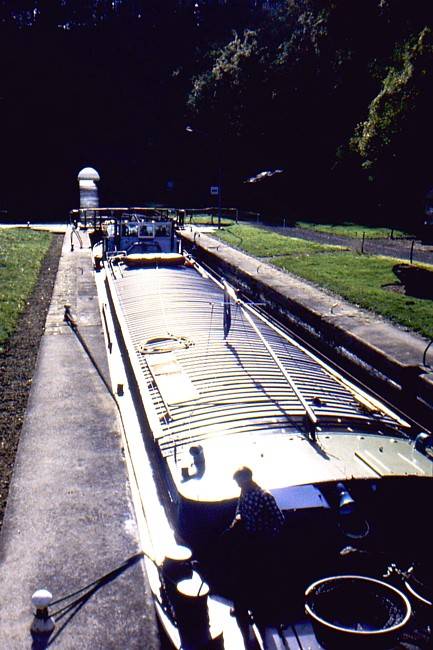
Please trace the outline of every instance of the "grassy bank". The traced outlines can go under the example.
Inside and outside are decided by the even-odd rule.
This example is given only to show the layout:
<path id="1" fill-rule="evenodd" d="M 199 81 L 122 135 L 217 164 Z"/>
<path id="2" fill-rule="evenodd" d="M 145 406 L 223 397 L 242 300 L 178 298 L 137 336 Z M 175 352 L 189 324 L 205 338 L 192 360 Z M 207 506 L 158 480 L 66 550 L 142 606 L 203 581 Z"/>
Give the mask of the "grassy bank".
<path id="1" fill-rule="evenodd" d="M 302 221 L 298 221 L 295 226 L 311 230 L 338 236 L 345 236 L 355 238 L 362 238 L 364 236 L 369 239 L 384 238 L 402 238 L 413 237 L 410 233 L 395 229 L 391 230 L 390 228 L 382 227 L 366 226 L 350 222 L 346 222 L 339 224 L 324 224 Z"/>
<path id="2" fill-rule="evenodd" d="M 218 216 L 213 215 L 213 216 L 206 213 L 196 213 L 194 214 L 187 214 L 185 218 L 185 225 L 207 225 L 218 226 Z M 235 223 L 235 220 L 222 215 L 221 220 L 221 226 L 225 227 L 230 226 Z"/>
<path id="3" fill-rule="evenodd" d="M 37 280 L 42 261 L 48 250 L 52 235 L 46 232 L 36 232 L 26 229 L 0 229 L 0 352 L 5 342 L 15 329 L 19 316 L 24 310 L 29 296 Z"/>
<path id="4" fill-rule="evenodd" d="M 423 335 L 429 338 L 433 338 L 433 301 L 414 297 L 404 294 L 392 268 L 399 260 L 392 258 L 358 254 L 342 247 L 321 245 L 298 239 L 290 238 L 250 226 L 238 225 L 213 233 L 214 236 L 246 252 L 319 285 L 366 309 L 370 310 Z"/>

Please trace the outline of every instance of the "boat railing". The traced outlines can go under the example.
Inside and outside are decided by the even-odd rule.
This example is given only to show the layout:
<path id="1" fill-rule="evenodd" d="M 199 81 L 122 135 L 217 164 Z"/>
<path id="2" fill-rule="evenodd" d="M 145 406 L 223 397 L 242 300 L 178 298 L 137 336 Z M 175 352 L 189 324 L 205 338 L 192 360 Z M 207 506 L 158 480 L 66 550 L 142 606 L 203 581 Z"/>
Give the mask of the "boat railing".
<path id="1" fill-rule="evenodd" d="M 108 221 L 123 222 L 132 220 L 137 221 L 144 219 L 154 219 L 158 221 L 164 220 L 173 222 L 177 220 L 177 214 L 173 216 L 173 211 L 169 208 L 131 207 L 102 207 L 98 208 L 82 208 L 70 210 L 69 219 L 70 224 L 85 230 L 92 228 L 96 230 L 102 229 Z"/>
<path id="2" fill-rule="evenodd" d="M 115 257 L 128 254 L 126 250 L 115 250 L 113 251 L 106 251 L 106 256 L 107 260 L 109 260 Z"/>

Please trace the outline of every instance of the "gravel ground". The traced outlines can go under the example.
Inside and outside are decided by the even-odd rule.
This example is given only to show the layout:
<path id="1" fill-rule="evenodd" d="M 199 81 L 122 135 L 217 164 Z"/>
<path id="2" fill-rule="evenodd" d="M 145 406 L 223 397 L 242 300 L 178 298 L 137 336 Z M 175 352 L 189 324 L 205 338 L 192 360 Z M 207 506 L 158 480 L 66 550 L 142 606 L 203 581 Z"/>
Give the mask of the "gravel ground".
<path id="1" fill-rule="evenodd" d="M 19 321 L 17 329 L 7 344 L 4 352 L 0 354 L 0 384 L 1 390 L 0 413 L 0 528 L 2 523 L 18 443 L 37 357 L 40 339 L 42 335 L 55 281 L 63 240 L 63 235 L 54 234 L 50 248 L 44 260 L 38 282 L 29 298 L 27 307 Z"/>
<path id="2" fill-rule="evenodd" d="M 410 260 L 412 249 L 412 258 L 413 262 L 421 262 L 433 264 L 433 249 L 432 245 L 423 245 L 419 240 L 405 239 L 365 239 L 364 244 L 362 243 L 362 239 L 357 239 L 318 232 L 296 227 L 270 227 L 264 226 L 264 228 L 291 237 L 296 237 L 324 244 L 332 244 L 345 246 L 361 252 L 361 247 L 365 253 L 395 257 L 405 260 Z"/>

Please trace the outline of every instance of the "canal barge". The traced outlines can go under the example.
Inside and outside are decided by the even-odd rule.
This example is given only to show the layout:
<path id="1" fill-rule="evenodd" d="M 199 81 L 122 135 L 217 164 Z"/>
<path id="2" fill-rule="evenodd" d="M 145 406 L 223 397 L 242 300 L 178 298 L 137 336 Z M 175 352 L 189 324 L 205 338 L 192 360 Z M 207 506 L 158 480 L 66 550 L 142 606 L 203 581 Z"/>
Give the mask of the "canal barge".
<path id="1" fill-rule="evenodd" d="M 241 296 L 225 280 L 180 251 L 173 222 L 167 216 L 124 213 L 110 217 L 94 250 L 97 281 L 110 356 L 117 348 L 131 400 L 125 407 L 125 385 L 113 382 L 125 430 L 125 446 L 136 491 L 136 506 L 146 530 L 143 545 L 156 611 L 173 647 L 195 650 L 206 648 L 265 648 L 269 650 L 319 648 L 392 648 L 417 625 L 420 647 L 431 642 L 431 548 L 427 523 L 433 491 L 432 437 L 428 432 L 416 431 L 403 417 L 342 375 Z M 272 494 L 285 517 L 284 529 L 271 556 L 254 557 L 243 584 L 235 583 L 225 547 L 240 491 L 232 476 L 241 465 L 252 469 L 254 480 Z M 132 404 L 139 424 L 129 426 Z M 243 592 L 242 611 L 236 605 L 239 592 Z"/>

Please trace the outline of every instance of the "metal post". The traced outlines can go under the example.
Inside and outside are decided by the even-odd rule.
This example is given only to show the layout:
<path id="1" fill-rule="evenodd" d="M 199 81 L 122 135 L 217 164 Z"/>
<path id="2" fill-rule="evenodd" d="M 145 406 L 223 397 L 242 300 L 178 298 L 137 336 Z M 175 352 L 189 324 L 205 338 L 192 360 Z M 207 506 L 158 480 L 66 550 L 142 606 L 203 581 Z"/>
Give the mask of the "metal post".
<path id="1" fill-rule="evenodd" d="M 412 240 L 410 252 L 410 264 L 414 263 L 413 262 L 413 252 L 415 241 L 416 240 Z"/>
<path id="2" fill-rule="evenodd" d="M 219 157 L 218 180 L 218 229 L 222 228 L 221 227 L 221 222 L 222 202 L 221 192 L 222 180 L 222 170 L 221 155 L 222 157 L 221 148 L 221 143 L 219 143 L 219 151 L 218 153 Z"/>

